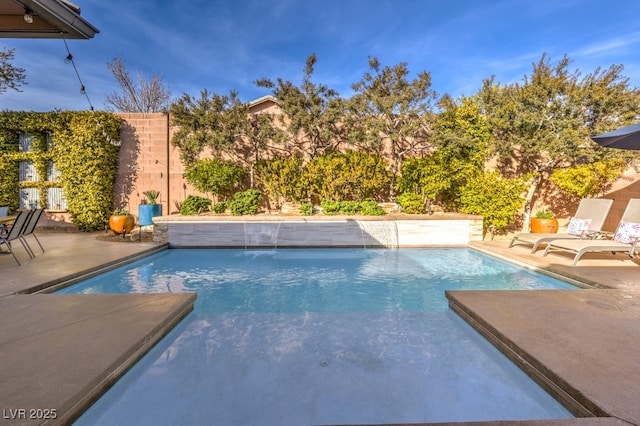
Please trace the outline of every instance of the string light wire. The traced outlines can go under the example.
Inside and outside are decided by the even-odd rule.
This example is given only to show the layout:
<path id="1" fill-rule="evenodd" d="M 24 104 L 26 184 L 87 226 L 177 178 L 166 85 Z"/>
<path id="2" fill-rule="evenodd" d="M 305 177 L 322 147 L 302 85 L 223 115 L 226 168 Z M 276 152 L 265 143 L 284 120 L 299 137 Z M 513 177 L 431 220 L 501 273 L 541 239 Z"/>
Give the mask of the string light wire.
<path id="1" fill-rule="evenodd" d="M 75 63 L 73 59 L 73 56 L 70 51 L 67 43 L 65 38 L 61 34 L 64 44 L 68 54 L 65 59 L 65 63 L 71 63 L 74 69 L 76 75 L 80 84 L 80 91 L 86 98 L 89 104 L 91 111 L 94 111 L 94 108 L 87 93 Z"/>

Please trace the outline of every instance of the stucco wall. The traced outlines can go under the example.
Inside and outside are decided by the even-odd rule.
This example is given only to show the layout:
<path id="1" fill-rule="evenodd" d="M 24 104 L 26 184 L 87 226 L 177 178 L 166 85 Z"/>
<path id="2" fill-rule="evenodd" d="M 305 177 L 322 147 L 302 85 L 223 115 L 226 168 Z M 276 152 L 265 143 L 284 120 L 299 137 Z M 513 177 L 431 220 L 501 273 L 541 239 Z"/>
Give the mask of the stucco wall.
<path id="1" fill-rule="evenodd" d="M 137 207 L 141 200 L 145 199 L 143 192 L 149 190 L 160 190 L 159 202 L 163 205 L 163 213 L 167 214 L 176 210 L 174 201 L 182 201 L 188 194 L 184 184 L 183 175 L 184 169 L 181 163 L 178 150 L 170 145 L 171 133 L 167 114 L 158 113 L 121 113 L 126 122 L 122 133 L 119 170 L 115 191 L 114 199 L 117 206 L 129 209 L 133 214 L 137 214 Z"/>
<path id="2" fill-rule="evenodd" d="M 142 192 L 151 189 L 156 189 L 161 192 L 160 201 L 163 205 L 163 214 L 170 214 L 176 211 L 175 203 L 183 201 L 190 194 L 201 195 L 186 184 L 182 176 L 184 171 L 179 155 L 179 151 L 170 144 L 172 133 L 167 115 L 160 113 L 121 113 L 127 124 L 122 133 L 122 142 L 120 154 L 120 168 L 117 181 L 115 198 L 117 206 L 129 209 L 133 214 L 137 214 L 137 206 L 144 197 Z M 601 197 L 614 199 L 613 206 L 603 230 L 614 231 L 630 198 L 640 198 L 640 174 L 630 173 L 614 184 L 611 191 Z M 252 107 L 256 113 L 275 107 L 271 100 L 265 98 Z M 571 204 L 562 209 L 562 216 L 570 217 L 571 212 L 575 211 L 575 206 Z M 554 204 L 541 202 L 542 206 Z"/>

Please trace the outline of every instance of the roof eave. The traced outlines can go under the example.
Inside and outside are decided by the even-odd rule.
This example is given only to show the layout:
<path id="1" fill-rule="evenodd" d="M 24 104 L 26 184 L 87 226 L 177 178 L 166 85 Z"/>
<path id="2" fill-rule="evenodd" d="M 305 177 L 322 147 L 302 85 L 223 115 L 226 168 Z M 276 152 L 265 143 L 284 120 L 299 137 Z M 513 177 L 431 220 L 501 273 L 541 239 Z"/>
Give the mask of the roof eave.
<path id="1" fill-rule="evenodd" d="M 80 39 L 89 39 L 94 37 L 100 31 L 79 15 L 79 8 L 77 12 L 69 5 L 60 0 L 17 0 L 15 1 L 32 10 L 36 16 L 47 24 L 45 27 L 33 27 L 29 24 L 20 26 L 19 28 L 4 28 L 0 24 L 0 37 L 5 38 L 53 38 Z"/>

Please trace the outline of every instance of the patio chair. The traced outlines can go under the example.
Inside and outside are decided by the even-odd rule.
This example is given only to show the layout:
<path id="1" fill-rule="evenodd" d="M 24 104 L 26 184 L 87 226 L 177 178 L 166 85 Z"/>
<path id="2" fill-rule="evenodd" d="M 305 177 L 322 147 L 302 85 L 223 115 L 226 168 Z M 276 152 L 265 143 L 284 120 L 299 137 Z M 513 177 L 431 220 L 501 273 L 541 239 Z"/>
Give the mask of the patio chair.
<path id="1" fill-rule="evenodd" d="M 572 265 L 575 266 L 582 256 L 587 253 L 594 252 L 610 252 L 613 254 L 620 252 L 627 253 L 631 258 L 636 254 L 638 242 L 640 238 L 640 199 L 633 199 L 632 197 L 629 201 L 612 239 L 588 240 L 589 239 L 575 240 L 554 240 L 549 242 L 543 254 L 545 256 L 552 251 L 561 251 L 575 253 L 574 259 Z"/>
<path id="2" fill-rule="evenodd" d="M 19 238 L 22 240 L 30 252 L 31 257 L 35 257 L 35 254 L 27 242 L 26 237 L 30 235 L 35 239 L 44 254 L 45 251 L 41 243 L 34 232 L 37 224 L 44 211 L 42 208 L 33 210 L 28 220 L 25 224 L 22 233 Z"/>
<path id="3" fill-rule="evenodd" d="M 520 233 L 515 235 L 511 241 L 509 247 L 510 248 L 517 244 L 523 244 L 532 245 L 531 253 L 535 253 L 540 244 L 546 244 L 551 241 L 561 239 L 574 239 L 593 238 L 601 236 L 601 229 L 612 206 L 614 200 L 608 199 L 583 198 L 580 202 L 574 216 L 571 220 L 566 232 L 558 233 Z"/>
<path id="4" fill-rule="evenodd" d="M 30 258 L 33 258 L 30 250 L 24 241 L 20 238 L 27 222 L 28 222 L 32 214 L 32 211 L 24 210 L 18 212 L 13 224 L 6 234 L 0 236 L 0 246 L 5 245 L 18 264 L 21 265 L 12 248 L 11 242 L 15 240 L 19 240 L 27 252 Z"/>

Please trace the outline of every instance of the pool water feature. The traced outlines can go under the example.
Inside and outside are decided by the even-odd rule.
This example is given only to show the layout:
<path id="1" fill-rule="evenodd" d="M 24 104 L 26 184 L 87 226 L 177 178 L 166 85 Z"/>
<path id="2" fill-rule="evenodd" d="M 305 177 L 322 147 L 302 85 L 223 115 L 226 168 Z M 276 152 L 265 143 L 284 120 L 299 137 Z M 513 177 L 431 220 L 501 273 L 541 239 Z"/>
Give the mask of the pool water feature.
<path id="1" fill-rule="evenodd" d="M 277 248 L 279 230 L 281 222 L 266 223 L 260 222 L 256 223 L 250 222 L 245 222 L 244 226 L 245 248 L 252 247 L 270 247 Z"/>
<path id="2" fill-rule="evenodd" d="M 398 248 L 399 244 L 398 239 L 398 231 L 396 221 L 362 221 L 357 223 L 362 231 L 363 244 L 363 248 L 369 248 L 382 246 L 386 248 Z"/>
<path id="3" fill-rule="evenodd" d="M 198 292 L 195 309 L 78 420 L 78 424 L 234 424 L 252 425 L 443 422 L 448 421 L 511 420 L 572 418 L 571 414 L 446 306 L 444 290 L 497 289 L 572 288 L 569 284 L 508 264 L 469 249 L 282 249 L 276 250 L 168 250 L 61 291 L 65 293 Z"/>

